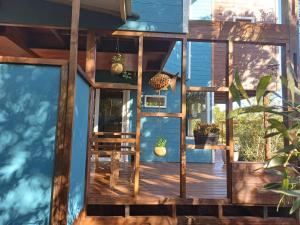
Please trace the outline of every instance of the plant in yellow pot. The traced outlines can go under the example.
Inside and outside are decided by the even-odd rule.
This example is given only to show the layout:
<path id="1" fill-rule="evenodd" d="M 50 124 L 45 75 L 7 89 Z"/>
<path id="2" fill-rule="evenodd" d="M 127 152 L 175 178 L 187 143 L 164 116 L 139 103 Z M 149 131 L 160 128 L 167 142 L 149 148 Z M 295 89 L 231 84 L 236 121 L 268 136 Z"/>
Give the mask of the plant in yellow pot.
<path id="1" fill-rule="evenodd" d="M 111 73 L 117 75 L 121 74 L 124 70 L 124 56 L 122 54 L 118 53 L 112 57 Z"/>
<path id="2" fill-rule="evenodd" d="M 166 155 L 167 151 L 166 149 L 167 141 L 165 138 L 159 137 L 156 142 L 154 150 L 154 154 L 159 157 L 164 157 Z"/>

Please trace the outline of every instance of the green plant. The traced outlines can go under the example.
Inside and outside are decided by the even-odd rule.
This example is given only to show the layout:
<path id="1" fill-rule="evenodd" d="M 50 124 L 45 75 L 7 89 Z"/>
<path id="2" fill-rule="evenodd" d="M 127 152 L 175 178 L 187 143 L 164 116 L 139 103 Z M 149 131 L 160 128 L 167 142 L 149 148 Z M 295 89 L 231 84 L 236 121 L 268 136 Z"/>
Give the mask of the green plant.
<path id="1" fill-rule="evenodd" d="M 125 72 L 121 72 L 123 73 L 121 74 L 123 78 L 128 79 L 126 80 L 131 79 L 132 79 L 132 73 L 131 73 L 127 71 L 123 71 Z"/>
<path id="2" fill-rule="evenodd" d="M 157 138 L 157 140 L 155 146 L 156 147 L 166 147 L 167 143 L 167 140 L 165 138 L 161 137 Z"/>
<path id="3" fill-rule="evenodd" d="M 203 122 L 198 121 L 195 125 L 193 131 L 194 129 L 194 133 L 197 133 L 201 135 L 206 136 L 211 133 L 213 133 L 217 134 L 221 131 L 220 130 L 217 125 L 213 123 L 211 124 L 201 123 Z"/>
<path id="4" fill-rule="evenodd" d="M 281 176 L 281 182 L 265 184 L 265 189 L 281 194 L 281 198 L 278 204 L 278 208 L 283 204 L 291 201 L 293 203 L 290 212 L 291 214 L 300 208 L 300 172 L 299 174 L 300 157 L 300 102 L 295 101 L 296 96 L 300 97 L 300 90 L 296 87 L 295 80 L 295 74 L 291 65 L 287 65 L 288 70 L 287 78 L 282 78 L 282 82 L 290 97 L 290 100 L 282 98 L 278 93 L 266 90 L 271 82 L 271 75 L 263 76 L 259 81 L 256 92 L 256 101 L 251 103 L 247 94 L 241 83 L 239 76 L 238 71 L 236 70 L 233 82 L 229 89 L 235 101 L 239 104 L 240 108 L 235 110 L 230 114 L 230 118 L 234 118 L 239 115 L 266 112 L 270 115 L 268 122 L 269 124 L 265 138 L 276 137 L 285 138 L 285 146 L 274 150 L 273 157 L 265 162 L 264 169 Z M 284 102 L 282 105 L 271 105 L 265 106 L 262 102 L 263 96 L 267 96 L 272 94 Z M 243 98 L 248 102 L 248 107 L 241 107 L 241 99 Z M 282 117 L 284 119 L 279 119 L 278 117 Z"/>
<path id="5" fill-rule="evenodd" d="M 125 60 L 123 55 L 119 53 L 115 54 L 112 58 L 112 63 L 119 63 L 123 65 Z"/>

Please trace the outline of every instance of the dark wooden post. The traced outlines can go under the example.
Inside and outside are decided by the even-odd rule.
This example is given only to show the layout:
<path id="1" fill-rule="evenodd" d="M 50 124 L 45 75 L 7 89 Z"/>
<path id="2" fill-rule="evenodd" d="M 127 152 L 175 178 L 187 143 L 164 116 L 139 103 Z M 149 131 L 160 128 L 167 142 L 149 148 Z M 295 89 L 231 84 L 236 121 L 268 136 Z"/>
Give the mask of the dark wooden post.
<path id="1" fill-rule="evenodd" d="M 226 159 L 227 181 L 227 196 L 231 201 L 232 199 L 232 166 L 234 151 L 233 129 L 233 119 L 226 119 L 226 146 L 229 146 L 229 150 L 226 151 Z M 234 75 L 233 60 L 233 41 L 228 41 L 227 44 L 227 59 L 226 72 L 227 76 L 226 79 L 226 83 L 229 88 L 231 84 L 232 84 Z M 227 95 L 226 106 L 226 118 L 232 110 L 233 103 L 233 99 L 231 94 L 229 91 Z"/>
<path id="2" fill-rule="evenodd" d="M 142 88 L 143 58 L 143 36 L 140 36 L 139 39 L 138 60 L 138 75 L 137 86 L 138 84 L 136 102 L 137 107 L 136 120 L 136 149 L 135 164 L 134 185 L 134 196 L 138 196 L 137 195 L 139 191 L 139 183 L 140 163 L 140 145 L 141 119 L 141 102 Z"/>
<path id="3" fill-rule="evenodd" d="M 181 67 L 182 65 L 181 72 L 181 119 L 180 117 L 181 125 L 180 146 L 180 197 L 185 199 L 186 195 L 186 57 L 187 39 L 183 37 L 182 42 L 182 60 Z"/>
<path id="4" fill-rule="evenodd" d="M 56 142 L 55 163 L 55 167 L 53 185 L 52 196 L 51 211 L 50 224 L 57 225 L 62 223 L 66 221 L 67 211 L 67 197 L 68 195 L 66 187 L 67 184 L 64 176 L 66 171 L 64 160 L 65 160 L 64 137 L 65 130 L 66 112 L 67 89 L 68 75 L 68 66 L 66 63 L 61 69 L 60 93 L 59 106 L 58 118 L 56 136 Z"/>
<path id="5" fill-rule="evenodd" d="M 68 210 L 68 199 L 70 179 L 71 154 L 72 148 L 72 141 L 73 119 L 74 115 L 75 93 L 75 82 L 77 71 L 78 42 L 79 19 L 80 11 L 80 0 L 72 0 L 72 12 L 71 29 L 70 52 L 69 61 L 67 89 L 67 98 L 65 124 L 65 128 L 63 148 L 62 152 L 59 156 L 61 160 L 55 161 L 61 165 L 56 165 L 56 170 L 60 169 L 54 173 L 60 172 L 60 185 L 61 187 L 57 195 L 58 200 L 51 203 L 57 205 L 55 210 L 52 205 L 51 224 L 54 225 L 63 225 L 67 224 Z"/>

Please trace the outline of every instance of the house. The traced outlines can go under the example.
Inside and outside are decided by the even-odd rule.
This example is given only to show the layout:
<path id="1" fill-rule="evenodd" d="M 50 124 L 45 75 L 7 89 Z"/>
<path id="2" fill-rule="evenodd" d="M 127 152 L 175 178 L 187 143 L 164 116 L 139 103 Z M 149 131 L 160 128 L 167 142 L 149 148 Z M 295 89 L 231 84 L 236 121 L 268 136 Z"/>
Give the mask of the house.
<path id="1" fill-rule="evenodd" d="M 278 62 L 281 75 L 287 74 L 286 63 L 292 62 L 295 72 L 299 75 L 299 51 L 298 2 L 294 0 L 283 1 L 271 0 L 266 1 L 176 0 L 97 0 L 12 0 L 0 2 L 0 195 L 0 224 L 204 224 L 298 224 L 295 215 L 288 215 L 286 207 L 276 213 L 277 194 L 262 191 L 263 184 L 275 178 L 256 170 L 262 163 L 233 163 L 233 124 L 231 119 L 226 120 L 226 143 L 211 145 L 194 145 L 193 124 L 199 120 L 209 123 L 213 122 L 212 108 L 216 104 L 223 104 L 227 114 L 231 111 L 233 102 L 229 90 L 234 74 L 234 67 L 238 67 L 249 94 L 254 92 L 259 75 L 270 70 L 269 65 Z M 165 75 L 173 88 L 156 90 L 150 80 L 156 75 L 161 79 L 161 73 Z M 117 75 L 111 73 L 112 58 L 121 53 L 124 73 Z M 153 150 L 159 137 L 167 140 L 167 154 L 163 157 L 157 156 Z M 226 164 L 215 163 L 217 150 L 226 152 Z M 190 96 L 196 94 L 197 105 Z"/>

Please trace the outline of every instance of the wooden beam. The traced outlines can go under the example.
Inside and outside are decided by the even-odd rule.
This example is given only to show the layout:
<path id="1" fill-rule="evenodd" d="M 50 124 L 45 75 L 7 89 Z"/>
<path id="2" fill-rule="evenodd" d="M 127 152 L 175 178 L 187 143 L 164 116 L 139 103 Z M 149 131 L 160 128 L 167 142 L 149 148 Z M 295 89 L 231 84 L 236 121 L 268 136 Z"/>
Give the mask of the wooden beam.
<path id="1" fill-rule="evenodd" d="M 135 164 L 134 185 L 134 196 L 137 196 L 139 192 L 139 188 L 140 162 L 140 145 L 141 125 L 141 109 L 142 85 L 143 65 L 143 43 L 144 41 L 143 36 L 140 36 L 139 39 L 138 60 L 138 70 L 137 87 L 138 85 L 136 103 L 137 107 L 136 118 L 136 149 Z"/>
<path id="2" fill-rule="evenodd" d="M 55 49 L 37 49 L 33 48 L 32 51 L 36 53 L 39 57 L 44 58 L 64 59 L 68 59 L 69 55 L 69 51 L 65 50 Z M 97 52 L 96 55 L 96 70 L 110 70 L 111 66 L 111 59 L 115 53 L 105 52 Z M 127 71 L 137 71 L 137 54 L 125 53 L 123 55 L 125 59 L 124 67 L 125 67 Z M 156 60 L 161 61 L 165 55 L 165 53 L 163 52 L 148 52 L 144 54 L 144 61 L 146 62 L 151 60 L 154 61 Z M 78 64 L 80 64 L 82 68 L 86 68 L 86 52 L 84 51 L 79 51 L 78 54 Z M 147 70 L 146 66 L 147 64 L 148 63 L 143 63 L 143 70 Z"/>
<path id="3" fill-rule="evenodd" d="M 117 83 L 101 82 L 96 82 L 94 86 L 97 89 L 109 89 L 126 90 L 136 90 L 139 88 L 137 87 L 139 86 L 125 83 Z"/>
<path id="4" fill-rule="evenodd" d="M 186 56 L 187 40 L 188 39 L 184 38 L 182 39 L 182 43 L 181 68 L 181 113 L 182 115 L 180 119 L 181 124 L 180 129 L 180 181 L 180 197 L 182 198 L 186 198 L 186 93 Z"/>
<path id="5" fill-rule="evenodd" d="M 125 0 L 119 0 L 120 8 L 120 16 L 123 22 L 126 22 L 127 17 L 126 8 L 126 4 Z"/>
<path id="6" fill-rule="evenodd" d="M 227 87 L 197 87 L 191 86 L 187 88 L 187 91 L 190 92 L 222 92 L 222 93 L 230 91 L 229 90 L 229 88 Z"/>
<path id="7" fill-rule="evenodd" d="M 225 150 L 223 151 L 229 150 L 229 146 L 223 145 L 198 145 L 188 144 L 187 143 L 186 148 L 192 150 L 197 150 L 195 149 L 200 150 Z"/>
<path id="8" fill-rule="evenodd" d="M 256 44 L 260 44 L 281 45 L 287 43 L 289 40 L 289 34 L 287 26 L 278 24 L 257 24 L 241 22 L 222 21 L 189 21 L 189 32 L 187 35 L 188 40 L 203 41 L 212 41 L 225 42 L 229 40 L 236 42 L 244 42 Z"/>
<path id="9" fill-rule="evenodd" d="M 232 165 L 234 154 L 234 150 L 233 129 L 233 119 L 228 119 L 228 114 L 232 111 L 233 107 L 233 100 L 232 96 L 230 92 L 227 93 L 226 110 L 226 146 L 229 146 L 229 151 L 226 151 L 226 159 L 227 181 L 227 198 L 232 199 Z M 227 59 L 226 72 L 227 76 L 226 79 L 226 83 L 228 87 L 232 84 L 234 75 L 233 52 L 234 47 L 233 45 L 233 41 L 228 41 L 227 46 Z"/>
<path id="10" fill-rule="evenodd" d="M 30 64 L 47 65 L 57 65 L 62 66 L 68 63 L 68 61 L 67 60 L 55 59 L 44 59 L 36 58 L 18 57 L 4 56 L 0 56 L 0 62 L 4 63 L 8 63 L 25 64 Z"/>
<path id="11" fill-rule="evenodd" d="M 52 28 L 51 30 L 50 28 L 50 31 L 58 41 L 61 47 L 63 48 L 67 45 L 66 44 L 64 40 L 57 30 Z"/>
<path id="12" fill-rule="evenodd" d="M 6 27 L 3 36 L 5 36 L 11 40 L 16 45 L 28 54 L 29 55 L 24 55 L 22 56 L 29 57 L 38 57 L 38 55 L 28 48 L 28 44 L 27 41 L 28 37 L 17 27 Z"/>
<path id="13" fill-rule="evenodd" d="M 71 31 L 70 49 L 69 66 L 68 77 L 67 100 L 67 105 L 66 116 L 65 131 L 64 148 L 63 157 L 65 161 L 63 162 L 64 166 L 64 171 L 60 174 L 64 177 L 65 185 L 64 193 L 62 195 L 60 206 L 68 210 L 68 197 L 70 186 L 70 169 L 71 165 L 72 145 L 73 125 L 74 127 L 73 119 L 74 119 L 76 83 L 75 85 L 77 70 L 78 43 L 79 20 L 80 10 L 80 0 L 72 0 L 72 8 Z M 53 225 L 67 224 L 67 219 L 68 213 L 67 212 L 63 215 L 61 215 L 60 221 L 56 221 Z"/>
<path id="14" fill-rule="evenodd" d="M 60 93 L 59 102 L 58 115 L 56 135 L 55 162 L 54 176 L 53 181 L 52 198 L 50 224 L 54 224 L 56 225 L 60 224 L 61 220 L 65 218 L 67 214 L 66 197 L 67 193 L 66 192 L 67 185 L 66 180 L 63 174 L 65 174 L 65 160 L 68 160 L 64 157 L 66 156 L 64 146 L 64 138 L 66 115 L 66 106 L 67 92 L 68 70 L 68 64 L 62 66 L 61 70 Z"/>
<path id="15" fill-rule="evenodd" d="M 87 40 L 86 59 L 86 63 L 85 70 L 87 74 L 88 77 L 94 82 L 95 82 L 96 71 L 97 49 L 97 40 L 96 35 L 94 31 L 89 31 L 88 33 Z"/>
<path id="16" fill-rule="evenodd" d="M 172 113 L 156 112 L 141 112 L 141 117 L 161 117 L 176 118 L 180 118 L 182 117 L 182 113 Z"/>

